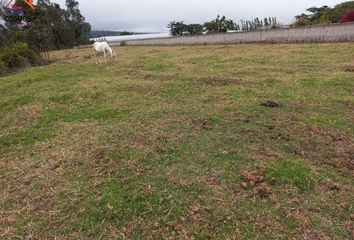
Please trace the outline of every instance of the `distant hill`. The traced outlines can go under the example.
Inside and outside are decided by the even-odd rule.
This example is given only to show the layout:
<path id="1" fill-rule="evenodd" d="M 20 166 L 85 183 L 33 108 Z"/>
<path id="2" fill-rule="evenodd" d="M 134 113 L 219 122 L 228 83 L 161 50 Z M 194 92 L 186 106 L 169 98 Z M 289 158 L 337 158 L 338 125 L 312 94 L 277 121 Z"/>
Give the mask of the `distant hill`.
<path id="1" fill-rule="evenodd" d="M 135 32 L 119 31 L 115 31 L 97 30 L 92 30 L 90 34 L 90 37 L 93 38 L 108 36 L 117 36 L 130 35 L 143 34 L 147 34 L 149 33 Z"/>

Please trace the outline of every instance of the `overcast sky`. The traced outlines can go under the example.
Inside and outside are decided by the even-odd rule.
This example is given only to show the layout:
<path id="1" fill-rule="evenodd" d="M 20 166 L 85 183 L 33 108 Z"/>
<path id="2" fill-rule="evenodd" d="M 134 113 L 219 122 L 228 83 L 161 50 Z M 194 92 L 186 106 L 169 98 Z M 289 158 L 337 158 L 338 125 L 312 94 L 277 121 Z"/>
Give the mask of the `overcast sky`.
<path id="1" fill-rule="evenodd" d="M 346 0 L 274 0 L 178 0 L 79 0 L 81 11 L 94 30 L 122 30 L 144 32 L 168 32 L 166 26 L 171 20 L 184 21 L 187 23 L 203 23 L 208 20 L 214 19 L 218 14 L 225 15 L 229 18 L 239 21 L 241 19 L 245 20 L 260 17 L 276 16 L 281 23 L 288 24 L 292 22 L 294 16 L 305 11 L 308 7 L 326 5 L 333 6 Z M 51 0 L 58 3 L 64 8 L 65 0 Z"/>

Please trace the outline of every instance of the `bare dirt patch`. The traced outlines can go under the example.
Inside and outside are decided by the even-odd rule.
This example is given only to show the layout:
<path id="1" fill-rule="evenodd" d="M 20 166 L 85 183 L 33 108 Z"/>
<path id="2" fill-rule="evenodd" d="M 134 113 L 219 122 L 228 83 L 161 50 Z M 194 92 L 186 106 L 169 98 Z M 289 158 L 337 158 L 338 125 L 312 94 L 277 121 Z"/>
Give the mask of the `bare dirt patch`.
<path id="1" fill-rule="evenodd" d="M 219 86 L 236 85 L 244 85 L 245 83 L 245 81 L 240 79 L 235 79 L 229 78 L 231 79 L 219 78 L 204 78 L 196 80 L 197 83 L 202 85 L 215 86 Z"/>
<path id="2" fill-rule="evenodd" d="M 262 183 L 257 187 L 253 190 L 254 197 L 255 196 L 260 196 L 261 198 L 265 198 L 269 197 L 272 193 L 272 189 L 271 188 L 268 184 L 264 183 Z"/>
<path id="3" fill-rule="evenodd" d="M 319 140 L 320 141 L 324 142 L 328 145 L 330 149 L 327 156 L 325 156 L 325 163 L 335 167 L 342 171 L 349 171 L 354 174 L 354 142 L 344 138 L 334 133 L 332 133 L 323 129 L 316 128 L 314 132 Z"/>
<path id="4" fill-rule="evenodd" d="M 203 129 L 207 130 L 211 130 L 213 129 L 212 122 L 209 118 L 196 118 L 198 119 L 194 119 L 193 118 L 192 123 L 197 125 L 201 127 Z"/>
<path id="5" fill-rule="evenodd" d="M 339 133 L 332 132 L 324 128 L 315 127 L 310 130 L 309 136 L 300 143 L 301 149 L 302 154 L 322 159 L 324 163 L 334 167 L 340 171 L 344 173 L 354 173 L 354 142 L 341 136 Z"/>
<path id="6" fill-rule="evenodd" d="M 354 73 L 354 65 L 348 65 L 344 67 L 343 68 L 344 73 L 345 72 Z"/>
<path id="7" fill-rule="evenodd" d="M 31 126 L 36 123 L 39 119 L 41 114 L 42 109 L 42 105 L 38 104 L 28 104 L 30 105 L 26 105 L 18 107 L 15 111 L 9 112 L 7 113 L 0 123 L 0 137 L 5 137 L 14 134 Z"/>
<path id="8" fill-rule="evenodd" d="M 262 102 L 260 105 L 265 107 L 272 108 L 277 108 L 281 106 L 282 105 L 273 101 L 267 100 L 269 101 Z"/>

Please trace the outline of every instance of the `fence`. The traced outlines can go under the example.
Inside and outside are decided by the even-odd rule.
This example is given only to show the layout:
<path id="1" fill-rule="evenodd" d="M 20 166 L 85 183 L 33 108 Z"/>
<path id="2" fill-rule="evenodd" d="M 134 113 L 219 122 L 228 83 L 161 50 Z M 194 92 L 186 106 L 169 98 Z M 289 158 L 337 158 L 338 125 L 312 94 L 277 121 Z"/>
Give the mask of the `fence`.
<path id="1" fill-rule="evenodd" d="M 354 41 L 354 22 L 350 23 L 325 25 L 318 25 L 294 28 L 283 28 L 277 29 L 259 30 L 247 32 L 214 34 L 197 36 L 187 36 L 163 38 L 155 39 L 133 40 L 124 41 L 128 46 L 139 45 L 196 45 L 227 44 L 250 43 L 285 43 L 308 42 L 333 42 Z M 119 43 L 115 43 L 112 45 L 119 45 Z"/>

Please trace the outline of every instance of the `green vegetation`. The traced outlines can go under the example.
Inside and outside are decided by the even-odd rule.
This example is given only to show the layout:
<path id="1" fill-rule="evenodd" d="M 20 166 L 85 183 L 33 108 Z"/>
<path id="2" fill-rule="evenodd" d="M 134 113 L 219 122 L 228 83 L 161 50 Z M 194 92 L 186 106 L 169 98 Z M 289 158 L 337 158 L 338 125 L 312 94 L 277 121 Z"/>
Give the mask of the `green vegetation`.
<path id="1" fill-rule="evenodd" d="M 307 10 L 308 13 L 303 13 L 295 17 L 297 21 L 293 24 L 296 26 L 300 26 L 320 24 L 325 24 L 336 23 L 340 22 L 341 18 L 347 14 L 353 11 L 354 11 L 354 1 L 348 1 L 337 5 L 332 8 L 328 6 L 316 7 L 312 7 L 308 9 Z"/>
<path id="2" fill-rule="evenodd" d="M 262 19 L 257 17 L 251 20 L 242 20 L 238 23 L 232 19 L 228 19 L 224 16 L 220 17 L 219 14 L 214 20 L 200 24 L 185 24 L 183 20 L 179 22 L 173 21 L 167 26 L 170 30 L 171 35 L 175 36 L 192 35 L 200 35 L 204 33 L 221 33 L 236 30 L 250 31 L 260 29 L 281 28 L 282 24 L 278 22 L 277 17 L 270 17 Z M 328 6 L 318 7 L 312 7 L 306 10 L 309 13 L 303 13 L 299 15 L 295 16 L 295 21 L 291 26 L 302 26 L 318 24 L 326 24 L 352 21 L 354 15 L 353 10 L 354 12 L 354 1 L 348 1 L 337 5 L 332 8 Z"/>
<path id="3" fill-rule="evenodd" d="M 298 239 L 350 239 L 353 230 L 354 176 L 353 156 L 354 120 L 353 43 L 332 44 L 290 44 L 271 45 L 251 44 L 230 46 L 122 47 L 115 49 L 119 54 L 118 62 L 96 65 L 95 60 L 88 57 L 91 53 L 90 49 L 51 52 L 51 59 L 58 60 L 50 65 L 29 68 L 16 74 L 0 78 L 0 169 L 1 239 L 29 238 L 38 239 Z"/>
<path id="4" fill-rule="evenodd" d="M 16 43 L 9 44 L 7 47 L 3 48 L 0 54 L 0 62 L 3 66 L 3 67 L 2 71 L 0 68 L 0 75 L 3 75 L 10 71 L 26 67 L 31 66 L 39 65 L 42 61 L 38 55 L 32 50 L 30 50 L 27 44 L 19 42 L 14 42 Z"/>
<path id="5" fill-rule="evenodd" d="M 0 32 L 1 36 L 0 47 L 1 54 L 0 59 L 0 76 L 29 66 L 34 66 L 49 60 L 49 56 L 48 51 L 55 49 L 62 49 L 89 42 L 89 33 L 91 29 L 90 24 L 86 23 L 84 18 L 81 14 L 78 2 L 74 0 L 66 0 L 66 9 L 61 9 L 59 5 L 48 0 L 39 0 L 34 10 L 29 7 L 25 1 L 17 0 L 13 5 L 24 10 L 21 14 L 9 8 L 5 9 L 5 7 L 0 9 L 0 18 L 5 20 L 6 29 L 0 24 Z"/>
<path id="6" fill-rule="evenodd" d="M 292 159 L 284 161 L 279 160 L 269 167 L 268 173 L 270 177 L 275 177 L 275 181 L 279 181 L 282 183 L 290 183 L 294 186 L 302 190 L 307 190 L 312 189 L 313 185 L 313 179 L 312 175 L 311 170 L 306 164 L 296 160 Z"/>
<path id="7" fill-rule="evenodd" d="M 279 27 L 279 23 L 277 22 L 277 18 L 275 17 L 264 18 L 264 20 L 260 20 L 258 17 L 250 21 L 246 21 L 242 20 L 240 24 L 236 23 L 232 19 L 228 19 L 224 16 L 220 17 L 219 14 L 214 20 L 204 23 L 203 25 L 199 24 L 185 24 L 182 20 L 182 22 L 171 21 L 167 26 L 170 30 L 171 35 L 175 36 L 192 35 L 200 35 L 204 33 L 223 33 L 227 32 L 231 30 L 238 30 L 249 31 L 258 29 L 263 28 L 275 28 Z"/>

